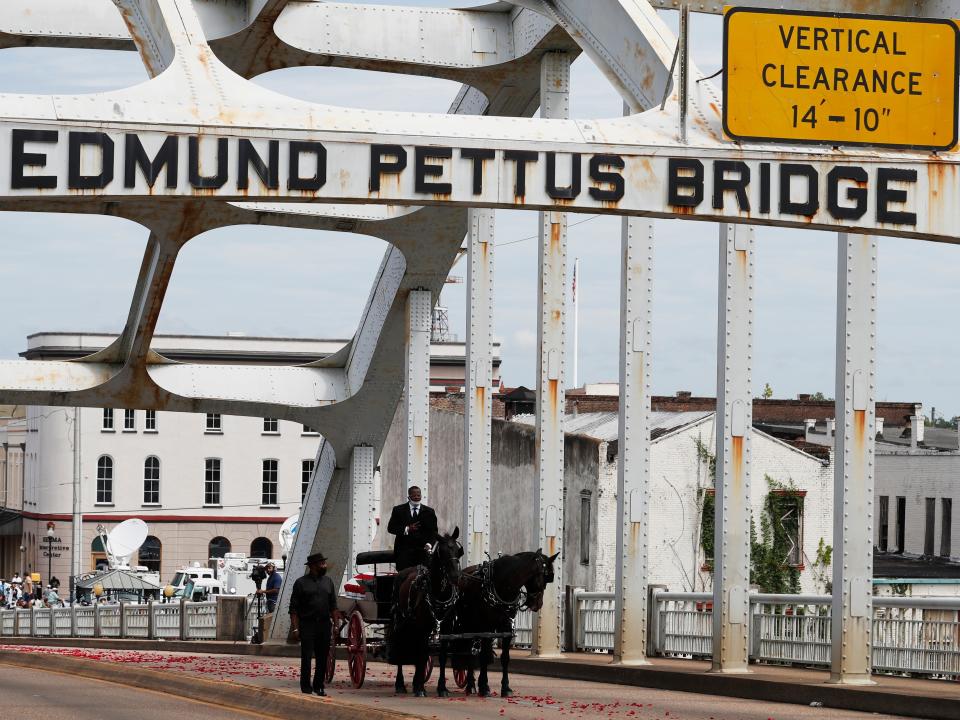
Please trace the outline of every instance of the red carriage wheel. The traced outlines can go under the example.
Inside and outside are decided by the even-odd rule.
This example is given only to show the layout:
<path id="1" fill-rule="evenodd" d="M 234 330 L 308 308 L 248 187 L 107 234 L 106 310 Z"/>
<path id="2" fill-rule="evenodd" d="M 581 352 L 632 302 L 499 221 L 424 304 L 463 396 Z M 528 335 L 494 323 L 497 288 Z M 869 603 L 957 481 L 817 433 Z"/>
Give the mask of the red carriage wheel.
<path id="1" fill-rule="evenodd" d="M 331 622 L 331 633 L 325 675 L 325 684 L 329 685 L 332 681 L 335 673 L 336 651 L 340 628 L 336 622 Z"/>
<path id="2" fill-rule="evenodd" d="M 453 669 L 453 677 L 457 687 L 461 689 L 465 688 L 467 683 L 467 669 Z"/>
<path id="3" fill-rule="evenodd" d="M 349 672 L 353 686 L 357 689 L 361 688 L 365 679 L 366 663 L 366 648 L 365 625 L 363 617 L 358 610 L 354 610 L 350 615 L 348 631 L 348 639 L 347 643 Z"/>
<path id="4" fill-rule="evenodd" d="M 432 674 L 434 668 L 434 664 L 433 657 L 428 655 L 424 678 L 424 685 L 428 682 Z"/>

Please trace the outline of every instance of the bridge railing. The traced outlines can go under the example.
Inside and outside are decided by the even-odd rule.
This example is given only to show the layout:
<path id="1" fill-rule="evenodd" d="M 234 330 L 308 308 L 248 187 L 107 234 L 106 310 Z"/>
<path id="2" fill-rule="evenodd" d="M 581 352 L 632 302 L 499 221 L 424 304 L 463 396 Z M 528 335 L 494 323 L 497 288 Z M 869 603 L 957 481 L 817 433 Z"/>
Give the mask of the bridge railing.
<path id="1" fill-rule="evenodd" d="M 205 602 L 128 604 L 0 610 L 0 637 L 90 637 L 144 639 L 201 639 L 214 640 L 217 636 L 217 607 L 215 601 Z"/>
<path id="2" fill-rule="evenodd" d="M 876 672 L 960 679 L 960 597 L 873 597 L 873 667 Z M 752 662 L 808 666 L 829 666 L 831 646 L 831 597 L 827 595 L 783 595 L 755 593 L 750 595 L 750 658 Z M 649 608 L 649 650 L 653 655 L 684 658 L 708 658 L 712 656 L 712 593 L 677 593 L 656 590 L 652 593 Z M 576 591 L 573 595 L 575 607 L 574 622 L 575 650 L 610 653 L 613 649 L 615 612 L 614 594 Z"/>

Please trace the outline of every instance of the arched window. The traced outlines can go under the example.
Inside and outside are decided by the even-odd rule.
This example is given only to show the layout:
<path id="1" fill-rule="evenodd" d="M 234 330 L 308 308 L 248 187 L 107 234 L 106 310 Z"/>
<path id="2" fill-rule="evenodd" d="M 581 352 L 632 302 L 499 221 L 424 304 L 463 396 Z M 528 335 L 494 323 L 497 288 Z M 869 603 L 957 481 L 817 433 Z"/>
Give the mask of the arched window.
<path id="1" fill-rule="evenodd" d="M 93 539 L 91 546 L 91 569 L 96 570 L 107 567 L 108 563 L 105 550 L 101 538 L 98 536 Z"/>
<path id="2" fill-rule="evenodd" d="M 158 538 L 148 535 L 139 549 L 139 555 L 138 564 L 146 567 L 150 570 L 159 573 L 160 569 L 162 550 L 162 545 Z"/>
<path id="3" fill-rule="evenodd" d="M 113 503 L 113 483 L 114 465 L 111 457 L 104 455 L 99 458 L 97 462 L 97 472 L 96 503 L 102 503 L 104 504 Z"/>
<path id="4" fill-rule="evenodd" d="M 264 537 L 258 537 L 251 543 L 250 552 L 250 557 L 255 558 L 272 558 L 272 542 L 268 539 Z"/>
<path id="5" fill-rule="evenodd" d="M 210 541 L 208 548 L 208 558 L 221 558 L 225 556 L 225 554 L 231 552 L 231 542 L 226 538 L 221 536 L 217 536 Z"/>
<path id="6" fill-rule="evenodd" d="M 160 480 L 160 462 L 158 458 L 154 456 L 150 456 L 145 459 L 144 469 L 143 504 L 160 504 L 159 488 Z"/>

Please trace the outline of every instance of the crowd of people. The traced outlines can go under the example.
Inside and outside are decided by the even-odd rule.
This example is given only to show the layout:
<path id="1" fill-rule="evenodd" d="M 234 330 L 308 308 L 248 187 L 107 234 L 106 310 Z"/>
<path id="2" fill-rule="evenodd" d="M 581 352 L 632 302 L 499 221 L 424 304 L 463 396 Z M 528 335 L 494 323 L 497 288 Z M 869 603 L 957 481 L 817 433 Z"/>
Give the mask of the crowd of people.
<path id="1" fill-rule="evenodd" d="M 54 579 L 45 587 L 40 583 L 35 583 L 29 574 L 22 577 L 17 573 L 8 581 L 4 578 L 0 578 L 0 608 L 5 609 L 44 607 L 61 607 L 65 604 L 59 595 L 59 583 Z"/>

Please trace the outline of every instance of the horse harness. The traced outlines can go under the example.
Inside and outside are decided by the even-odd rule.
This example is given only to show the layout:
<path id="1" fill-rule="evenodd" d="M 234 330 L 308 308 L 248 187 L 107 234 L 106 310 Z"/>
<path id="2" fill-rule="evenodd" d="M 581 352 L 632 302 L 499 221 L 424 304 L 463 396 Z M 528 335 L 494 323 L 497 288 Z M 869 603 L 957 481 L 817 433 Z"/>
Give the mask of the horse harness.
<path id="1" fill-rule="evenodd" d="M 411 585 L 411 589 L 416 589 L 424 599 L 428 611 L 437 628 L 447 616 L 458 600 L 459 592 L 456 586 L 448 582 L 445 574 L 441 573 L 441 593 L 446 587 L 450 589 L 449 598 L 442 600 L 433 597 L 430 568 L 425 564 L 418 564 L 417 569 L 417 574 Z M 402 622 L 412 616 L 415 609 L 411 602 L 412 592 L 407 595 L 406 608 L 401 610 L 398 603 L 397 623 Z M 438 544 L 434 544 L 431 554 L 436 553 Z"/>
<path id="2" fill-rule="evenodd" d="M 523 585 L 519 589 L 515 598 L 507 600 L 501 597 L 497 590 L 493 575 L 493 561 L 487 560 L 482 563 L 480 567 L 481 594 L 488 607 L 496 611 L 502 612 L 513 619 L 519 610 L 532 607 L 532 602 L 542 597 L 546 587 L 533 593 L 528 593 Z M 536 559 L 539 569 L 546 579 L 548 574 L 545 560 L 541 555 L 537 555 Z"/>

